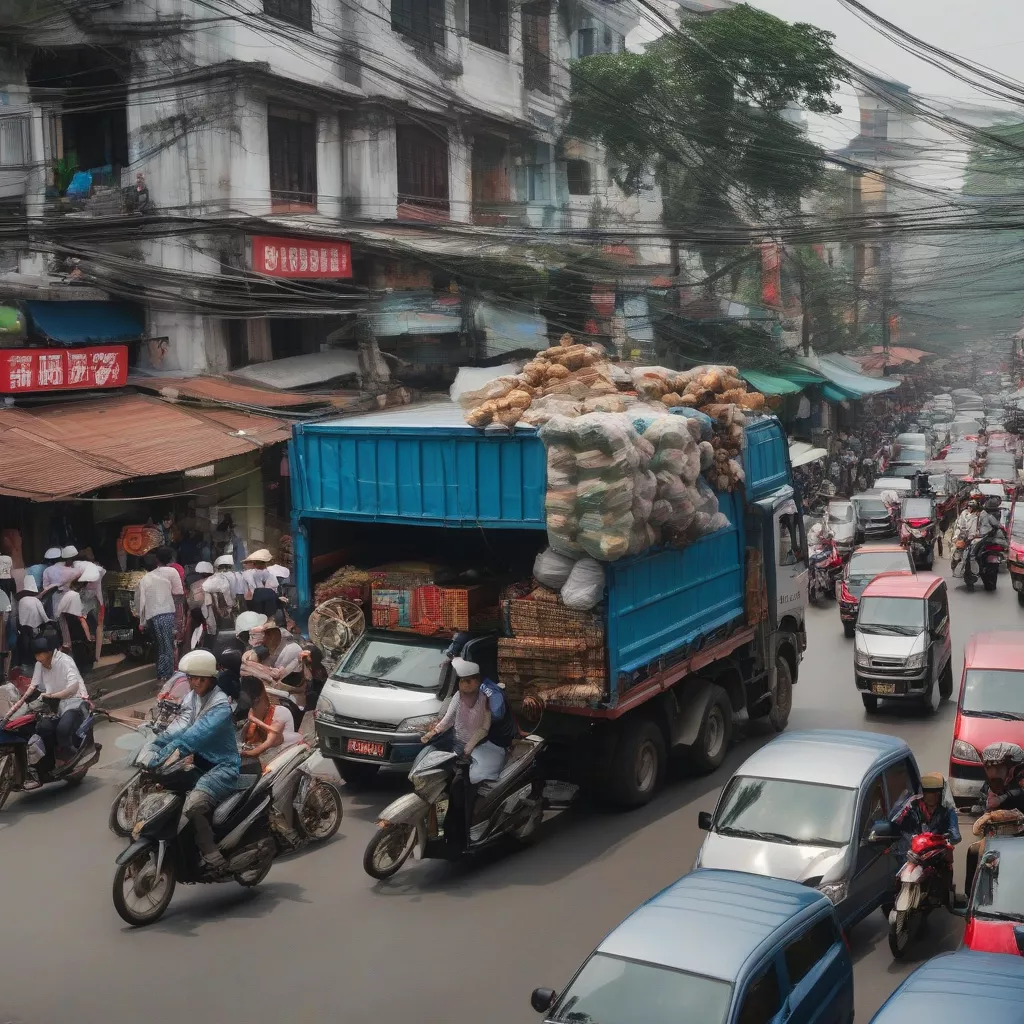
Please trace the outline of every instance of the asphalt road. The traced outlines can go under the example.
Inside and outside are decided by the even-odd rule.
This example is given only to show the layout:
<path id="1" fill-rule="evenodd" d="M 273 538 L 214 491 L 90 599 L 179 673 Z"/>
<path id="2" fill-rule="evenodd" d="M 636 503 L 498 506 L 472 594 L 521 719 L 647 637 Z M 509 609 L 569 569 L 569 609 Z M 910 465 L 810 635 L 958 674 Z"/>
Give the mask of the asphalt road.
<path id="1" fill-rule="evenodd" d="M 179 887 L 163 921 L 139 932 L 125 927 L 112 908 L 110 887 L 120 842 L 106 830 L 107 811 L 119 770 L 114 726 L 103 727 L 104 760 L 76 792 L 55 787 L 12 798 L 0 815 L 0 906 L 4 922 L 0 952 L 0 1024 L 50 1024 L 71 1019 L 120 1024 L 179 1024 L 183 1020 L 266 1024 L 270 1022 L 443 1020 L 509 1024 L 537 1019 L 528 1005 L 530 991 L 537 985 L 561 986 L 601 937 L 634 907 L 690 868 L 700 843 L 696 812 L 713 808 L 720 787 L 755 742 L 739 744 L 716 776 L 699 780 L 676 775 L 651 805 L 630 815 L 581 809 L 548 824 L 537 845 L 524 852 L 468 868 L 439 862 L 411 863 L 388 883 L 373 883 L 360 864 L 377 813 L 396 787 L 345 794 L 345 821 L 331 844 L 281 860 L 256 892 L 230 885 Z M 933 719 L 896 710 L 867 719 L 852 681 L 852 642 L 844 640 L 835 607 L 810 610 L 810 647 L 802 667 L 790 727 L 870 728 L 903 736 L 911 743 L 923 770 L 946 770 L 954 710 L 947 703 Z M 850 934 L 856 965 L 856 1018 L 865 1022 L 915 963 L 959 943 L 960 920 L 934 915 L 927 935 L 904 964 L 891 962 L 882 914 L 874 914 Z M 995 595 L 953 588 L 951 599 L 956 673 L 967 636 L 978 629 L 1019 627 L 1024 619 L 1005 575 Z M 962 881 L 964 842 L 957 862 Z"/>

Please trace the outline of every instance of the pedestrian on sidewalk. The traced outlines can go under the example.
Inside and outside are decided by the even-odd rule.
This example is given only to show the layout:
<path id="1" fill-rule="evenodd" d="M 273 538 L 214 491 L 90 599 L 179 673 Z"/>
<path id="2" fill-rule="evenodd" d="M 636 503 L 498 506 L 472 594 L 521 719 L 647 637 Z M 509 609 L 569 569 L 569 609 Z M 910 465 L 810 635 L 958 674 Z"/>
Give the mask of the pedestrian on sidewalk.
<path id="1" fill-rule="evenodd" d="M 175 643 L 176 597 L 173 584 L 177 582 L 178 596 L 184 598 L 181 580 L 176 571 L 158 563 L 157 556 L 150 552 L 144 559 L 144 565 L 147 571 L 139 583 L 136 592 L 136 609 L 141 629 L 150 628 L 153 634 L 157 650 L 156 667 L 158 681 L 164 683 L 173 675 L 175 664 Z"/>
<path id="2" fill-rule="evenodd" d="M 32 642 L 46 624 L 50 621 L 42 602 L 38 598 L 38 585 L 35 577 L 26 572 L 21 589 L 17 594 L 18 599 L 17 610 L 18 636 L 17 663 L 22 666 L 32 665 L 34 661 Z"/>

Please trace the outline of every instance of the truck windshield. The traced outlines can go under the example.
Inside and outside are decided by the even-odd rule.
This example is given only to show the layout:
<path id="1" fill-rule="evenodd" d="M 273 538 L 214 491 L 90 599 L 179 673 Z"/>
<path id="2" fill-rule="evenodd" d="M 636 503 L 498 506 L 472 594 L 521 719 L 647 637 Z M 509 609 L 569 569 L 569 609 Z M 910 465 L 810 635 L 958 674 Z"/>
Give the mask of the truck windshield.
<path id="1" fill-rule="evenodd" d="M 683 1020 L 699 1021 L 703 1024 L 723 1024 L 730 1005 L 733 986 L 727 982 L 650 963 L 622 959 L 597 952 L 589 959 L 573 981 L 549 1019 L 560 1024 L 634 1024 L 641 1021 L 645 1024 L 678 1024 Z"/>
<path id="2" fill-rule="evenodd" d="M 920 598 L 877 597 L 862 598 L 856 628 L 875 633 L 887 633 L 897 635 L 917 635 L 925 630 L 925 617 L 927 602 Z"/>
<path id="3" fill-rule="evenodd" d="M 802 781 L 736 776 L 730 781 L 716 818 L 714 828 L 719 834 L 793 845 L 845 846 L 850 838 L 857 790 Z M 808 773 L 813 773 L 814 765 L 807 764 Z"/>
<path id="4" fill-rule="evenodd" d="M 435 690 L 439 687 L 441 660 L 447 645 L 416 643 L 399 638 L 364 635 L 336 671 L 335 678 L 345 678 L 355 682 L 364 682 L 368 685 L 389 685 L 412 689 Z"/>

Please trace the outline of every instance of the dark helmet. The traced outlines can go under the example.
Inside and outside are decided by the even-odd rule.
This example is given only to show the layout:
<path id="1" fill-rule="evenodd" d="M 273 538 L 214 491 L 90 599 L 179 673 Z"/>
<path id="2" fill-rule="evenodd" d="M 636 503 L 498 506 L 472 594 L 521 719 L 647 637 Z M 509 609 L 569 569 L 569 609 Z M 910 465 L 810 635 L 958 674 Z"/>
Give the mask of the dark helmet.
<path id="1" fill-rule="evenodd" d="M 992 513 L 999 513 L 1001 506 L 1001 502 L 999 497 L 995 495 L 988 496 L 984 503 L 985 510 Z"/>
<path id="2" fill-rule="evenodd" d="M 242 651 L 236 647 L 226 647 L 217 655 L 217 662 L 218 668 L 236 675 L 240 673 L 240 669 L 242 662 Z"/>
<path id="3" fill-rule="evenodd" d="M 61 645 L 60 639 L 53 631 L 44 631 L 34 638 L 31 645 L 32 653 L 35 654 L 45 653 L 57 650 Z"/>

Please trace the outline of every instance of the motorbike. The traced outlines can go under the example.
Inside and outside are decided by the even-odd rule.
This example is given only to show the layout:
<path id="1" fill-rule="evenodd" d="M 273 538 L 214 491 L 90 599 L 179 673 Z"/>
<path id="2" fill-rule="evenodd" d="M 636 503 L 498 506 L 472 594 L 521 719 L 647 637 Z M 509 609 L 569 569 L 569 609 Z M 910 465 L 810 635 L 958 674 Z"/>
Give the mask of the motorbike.
<path id="1" fill-rule="evenodd" d="M 373 878 L 383 880 L 395 874 L 416 849 L 419 858 L 445 858 L 449 857 L 443 833 L 452 782 L 468 771 L 469 763 L 456 754 L 427 746 L 416 758 L 409 775 L 414 790 L 392 802 L 380 815 L 377 832 L 366 847 L 363 860 L 364 869 Z M 499 779 L 479 784 L 462 856 L 470 855 L 508 839 L 526 842 L 539 827 L 546 809 L 567 806 L 576 789 L 556 782 L 546 783 L 540 768 L 540 756 L 546 748 L 546 741 L 535 735 L 526 735 L 512 744 Z"/>
<path id="2" fill-rule="evenodd" d="M 970 541 L 959 538 L 954 544 L 954 550 L 951 556 L 951 567 L 954 578 L 963 578 L 968 590 L 973 591 L 976 582 L 980 579 L 986 591 L 993 592 L 997 589 L 997 581 L 1000 568 L 1006 557 L 1006 547 L 1003 541 L 999 538 Z"/>
<path id="3" fill-rule="evenodd" d="M 215 841 L 228 862 L 225 868 L 209 868 L 203 864 L 191 821 L 181 818 L 186 794 L 193 789 L 203 770 L 192 756 L 182 758 L 176 750 L 165 760 L 146 769 L 154 785 L 141 800 L 128 847 L 117 857 L 112 896 L 117 915 L 134 928 L 157 922 L 169 906 L 177 883 L 212 883 L 233 880 L 244 887 L 256 887 L 268 875 L 277 851 L 269 820 L 274 784 L 279 773 L 271 766 L 261 774 L 246 771 L 241 777 L 247 788 L 232 794 L 217 806 L 212 817 Z"/>
<path id="4" fill-rule="evenodd" d="M 918 932 L 930 913 L 936 909 L 943 908 L 955 913 L 955 896 L 950 855 L 954 847 L 944 835 L 924 831 L 912 838 L 906 861 L 896 876 L 899 884 L 894 905 L 889 914 L 888 942 L 894 959 L 902 959 L 911 940 Z"/>
<path id="5" fill-rule="evenodd" d="M 37 763 L 43 753 L 35 747 L 42 744 L 35 735 L 38 721 L 46 715 L 56 715 L 57 701 L 44 699 L 21 711 L 13 718 L 0 719 L 0 810 L 12 792 L 23 791 L 32 771 L 41 784 L 63 782 L 70 786 L 76 786 L 84 780 L 89 770 L 99 759 L 103 746 L 95 742 L 93 732 L 95 716 L 92 704 L 85 701 L 86 716 L 75 734 L 76 751 L 71 760 L 65 764 L 41 771 L 30 767 L 35 753 Z"/>
<path id="6" fill-rule="evenodd" d="M 923 518 L 909 518 L 902 521 L 900 536 L 900 545 L 908 550 L 916 566 L 931 570 L 934 559 L 934 550 L 936 542 L 935 520 Z"/>
<path id="7" fill-rule="evenodd" d="M 808 590 L 809 601 L 816 604 L 822 597 L 835 598 L 838 581 L 842 578 L 844 564 L 842 555 L 833 539 L 823 536 L 820 546 L 809 552 L 808 563 L 809 567 Z"/>

